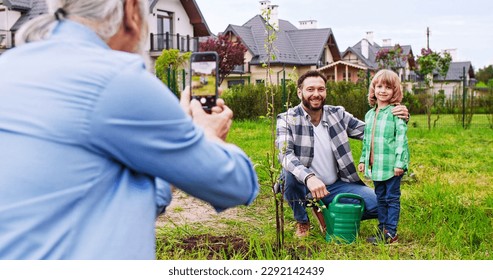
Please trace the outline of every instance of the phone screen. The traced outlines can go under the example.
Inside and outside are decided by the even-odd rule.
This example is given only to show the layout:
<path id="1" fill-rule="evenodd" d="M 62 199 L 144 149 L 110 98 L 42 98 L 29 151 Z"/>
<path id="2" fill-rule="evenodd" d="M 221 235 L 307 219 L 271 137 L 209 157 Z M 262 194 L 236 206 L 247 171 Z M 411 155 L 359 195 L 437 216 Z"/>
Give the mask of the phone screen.
<path id="1" fill-rule="evenodd" d="M 214 105 L 215 107 L 217 92 L 217 54 L 213 53 L 194 53 L 191 58 L 191 84 L 192 98 L 199 100 L 205 110 L 210 110 Z"/>

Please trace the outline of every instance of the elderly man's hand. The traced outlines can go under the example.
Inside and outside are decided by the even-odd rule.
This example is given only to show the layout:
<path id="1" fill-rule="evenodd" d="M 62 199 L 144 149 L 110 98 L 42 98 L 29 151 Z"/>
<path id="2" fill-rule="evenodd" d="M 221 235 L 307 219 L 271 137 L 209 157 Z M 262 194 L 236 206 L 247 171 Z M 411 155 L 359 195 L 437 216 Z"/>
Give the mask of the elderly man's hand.
<path id="1" fill-rule="evenodd" d="M 223 141 L 225 140 L 232 124 L 233 113 L 231 109 L 225 105 L 224 100 L 220 99 L 217 99 L 216 104 L 211 110 L 210 114 L 206 113 L 203 109 L 199 101 L 195 100 L 190 100 L 190 88 L 186 87 L 181 96 L 180 103 L 185 112 L 190 114 L 195 124 L 203 129 L 205 134 L 209 139 Z"/>

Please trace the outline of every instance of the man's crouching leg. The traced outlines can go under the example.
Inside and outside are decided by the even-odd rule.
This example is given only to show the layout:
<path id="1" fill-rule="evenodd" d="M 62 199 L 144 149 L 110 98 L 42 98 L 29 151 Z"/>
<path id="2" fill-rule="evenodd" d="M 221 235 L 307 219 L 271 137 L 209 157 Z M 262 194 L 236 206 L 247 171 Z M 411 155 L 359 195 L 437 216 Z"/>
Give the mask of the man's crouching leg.
<path id="1" fill-rule="evenodd" d="M 307 213 L 305 207 L 305 198 L 307 193 L 309 192 L 306 186 L 298 181 L 293 174 L 283 169 L 285 181 L 284 197 L 293 211 L 296 222 L 296 228 L 295 235 L 301 238 L 305 237 L 309 235 L 309 231 L 310 225 Z"/>

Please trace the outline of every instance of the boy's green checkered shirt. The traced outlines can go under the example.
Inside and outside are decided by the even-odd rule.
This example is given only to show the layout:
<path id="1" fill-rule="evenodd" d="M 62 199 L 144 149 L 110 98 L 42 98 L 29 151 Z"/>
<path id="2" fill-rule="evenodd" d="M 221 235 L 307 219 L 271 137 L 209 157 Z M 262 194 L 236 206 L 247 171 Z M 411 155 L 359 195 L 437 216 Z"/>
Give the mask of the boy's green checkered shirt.
<path id="1" fill-rule="evenodd" d="M 394 177 L 394 168 L 408 169 L 409 159 L 408 141 L 406 136 L 407 126 L 403 120 L 393 115 L 391 111 L 395 106 L 389 105 L 381 109 L 376 113 L 376 107 L 369 110 L 365 116 L 365 121 L 366 125 L 364 133 L 363 145 L 363 149 L 360 162 L 365 164 L 365 176 L 375 181 L 384 181 Z M 374 135 L 373 164 L 370 171 L 369 165 L 372 133 Z M 376 124 L 373 126 L 376 117 Z M 373 132 L 373 128 L 376 130 Z"/>

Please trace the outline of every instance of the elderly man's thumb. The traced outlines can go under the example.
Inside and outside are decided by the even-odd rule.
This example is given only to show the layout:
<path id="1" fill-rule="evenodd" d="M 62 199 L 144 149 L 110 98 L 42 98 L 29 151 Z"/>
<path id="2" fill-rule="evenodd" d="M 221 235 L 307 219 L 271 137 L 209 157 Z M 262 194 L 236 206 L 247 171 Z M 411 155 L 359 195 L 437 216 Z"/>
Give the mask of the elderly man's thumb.
<path id="1" fill-rule="evenodd" d="M 190 107 L 191 113 L 193 117 L 201 116 L 204 114 L 206 114 L 202 107 L 202 106 L 198 100 L 193 99 L 190 103 Z"/>

